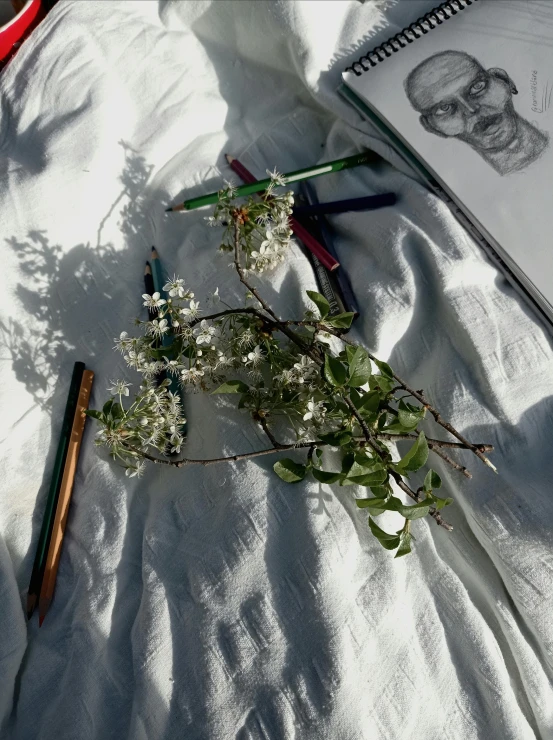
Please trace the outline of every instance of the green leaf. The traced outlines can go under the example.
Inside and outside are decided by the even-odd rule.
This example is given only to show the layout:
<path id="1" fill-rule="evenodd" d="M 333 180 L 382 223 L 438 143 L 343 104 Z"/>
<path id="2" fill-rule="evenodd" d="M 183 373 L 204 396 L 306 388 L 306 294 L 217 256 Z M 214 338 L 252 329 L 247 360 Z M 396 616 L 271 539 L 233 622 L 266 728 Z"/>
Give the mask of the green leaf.
<path id="1" fill-rule="evenodd" d="M 356 503 L 359 508 L 367 508 L 371 510 L 370 513 L 376 515 L 381 513 L 386 510 L 391 511 L 399 511 L 403 505 L 399 498 L 392 497 L 387 500 L 380 498 L 356 499 Z"/>
<path id="2" fill-rule="evenodd" d="M 425 415 L 426 409 L 423 407 L 416 407 L 410 404 L 407 404 L 401 399 L 398 406 L 398 417 L 399 423 L 409 431 L 415 429 Z"/>
<path id="3" fill-rule="evenodd" d="M 383 432 L 391 434 L 405 434 L 413 431 L 413 427 L 405 427 L 397 421 L 393 421 L 390 425 L 382 427 Z"/>
<path id="4" fill-rule="evenodd" d="M 389 484 L 379 486 L 371 486 L 371 491 L 375 497 L 380 498 L 389 498 L 392 494 L 392 490 Z"/>
<path id="5" fill-rule="evenodd" d="M 370 414 L 375 414 L 378 410 L 380 402 L 380 394 L 376 391 L 369 391 L 361 395 L 356 407 L 360 414 L 363 416 Z"/>
<path id="6" fill-rule="evenodd" d="M 323 295 L 315 291 L 305 291 L 309 297 L 316 305 L 320 313 L 321 318 L 325 318 L 330 311 L 330 304 Z"/>
<path id="7" fill-rule="evenodd" d="M 377 516 L 384 511 L 395 511 L 399 513 L 407 520 L 412 520 L 424 517 L 428 514 L 430 506 L 430 502 L 420 502 L 412 506 L 405 505 L 399 498 L 393 496 L 387 499 L 381 498 L 357 499 L 356 501 L 358 508 L 368 508 L 372 515 Z"/>
<path id="8" fill-rule="evenodd" d="M 212 391 L 212 394 L 219 394 L 242 393 L 246 393 L 249 389 L 248 385 L 243 382 L 239 380 L 229 380 L 224 383 L 216 389 Z"/>
<path id="9" fill-rule="evenodd" d="M 430 492 L 441 487 L 442 483 L 440 476 L 433 470 L 431 468 L 426 475 L 423 483 L 423 487 L 426 492 Z"/>
<path id="10" fill-rule="evenodd" d="M 412 537 L 409 531 L 402 531 L 399 535 L 399 546 L 394 558 L 398 558 L 411 553 L 411 541 Z"/>
<path id="11" fill-rule="evenodd" d="M 109 399 L 104 405 L 102 411 L 102 413 L 106 416 L 110 415 L 111 411 L 111 409 L 114 403 L 114 399 Z"/>
<path id="12" fill-rule="evenodd" d="M 382 463 L 380 459 L 375 458 L 367 456 L 366 452 L 359 451 L 355 453 L 355 462 L 363 468 L 364 472 L 368 472 L 369 470 L 380 469 L 382 468 Z"/>
<path id="13" fill-rule="evenodd" d="M 424 432 L 420 432 L 416 442 L 405 456 L 397 463 L 396 468 L 401 472 L 413 472 L 419 470 L 426 462 L 428 458 L 429 452 L 428 446 Z"/>
<path id="14" fill-rule="evenodd" d="M 335 328 L 349 328 L 354 318 L 355 314 L 351 312 L 346 312 L 344 313 L 338 314 L 330 318 L 326 318 L 324 323 L 331 326 Z"/>
<path id="15" fill-rule="evenodd" d="M 367 486 L 369 487 L 378 485 L 384 482 L 388 478 L 388 473 L 385 469 L 375 471 L 368 473 L 364 473 L 356 474 L 355 466 L 352 466 L 352 468 L 343 482 L 343 485 L 352 485 Z M 352 470 L 355 474 L 352 475 Z"/>
<path id="16" fill-rule="evenodd" d="M 439 510 L 452 503 L 453 503 L 453 498 L 450 497 L 446 498 L 441 498 L 434 496 L 432 496 L 432 500 L 434 503 L 437 509 Z"/>
<path id="17" fill-rule="evenodd" d="M 92 410 L 90 409 L 85 411 L 85 414 L 90 417 L 102 421 L 104 420 L 104 416 L 103 413 L 96 410 Z"/>
<path id="18" fill-rule="evenodd" d="M 320 470 L 315 468 L 313 468 L 312 472 L 315 479 L 322 483 L 332 484 L 340 479 L 342 474 L 333 472 Z"/>
<path id="19" fill-rule="evenodd" d="M 369 517 L 369 526 L 373 534 L 385 549 L 392 550 L 396 549 L 400 543 L 400 539 L 399 535 L 394 535 L 387 533 L 381 529 L 371 517 Z"/>
<path id="20" fill-rule="evenodd" d="M 339 447 L 345 445 L 351 441 L 352 435 L 349 430 L 339 430 L 334 432 L 322 434 L 319 435 L 319 439 L 329 445 L 335 447 Z"/>
<path id="21" fill-rule="evenodd" d="M 393 380 L 393 371 L 390 366 L 386 363 L 375 359 L 374 362 L 380 370 L 381 374 L 386 377 Z"/>
<path id="22" fill-rule="evenodd" d="M 342 475 L 347 476 L 351 468 L 354 463 L 354 454 L 351 452 L 345 454 L 342 460 L 342 469 L 341 471 Z"/>
<path id="23" fill-rule="evenodd" d="M 273 467 L 274 470 L 281 479 L 289 483 L 295 483 L 301 481 L 305 477 L 307 470 L 305 465 L 302 465 L 288 458 L 285 458 L 276 462 Z"/>
<path id="24" fill-rule="evenodd" d="M 347 375 L 345 366 L 337 359 L 325 353 L 325 364 L 324 368 L 325 376 L 329 383 L 336 387 L 340 387 L 345 384 Z"/>
<path id="25" fill-rule="evenodd" d="M 402 504 L 401 508 L 397 510 L 408 520 L 412 520 L 424 517 L 429 513 L 430 506 L 430 502 L 426 500 L 413 505 L 408 506 Z"/>
<path id="26" fill-rule="evenodd" d="M 363 348 L 359 347 L 354 348 L 347 344 L 346 349 L 348 358 L 349 368 L 349 372 L 348 385 L 355 387 L 361 386 L 368 382 L 371 375 L 371 367 L 370 360 L 366 352 Z"/>
<path id="27" fill-rule="evenodd" d="M 120 404 L 118 403 L 114 403 L 111 408 L 111 414 L 112 418 L 116 419 L 121 418 L 124 416 L 124 411 Z"/>
<path id="28" fill-rule="evenodd" d="M 372 375 L 371 380 L 380 388 L 386 393 L 388 393 L 393 389 L 394 385 L 394 381 L 393 379 L 383 375 Z"/>

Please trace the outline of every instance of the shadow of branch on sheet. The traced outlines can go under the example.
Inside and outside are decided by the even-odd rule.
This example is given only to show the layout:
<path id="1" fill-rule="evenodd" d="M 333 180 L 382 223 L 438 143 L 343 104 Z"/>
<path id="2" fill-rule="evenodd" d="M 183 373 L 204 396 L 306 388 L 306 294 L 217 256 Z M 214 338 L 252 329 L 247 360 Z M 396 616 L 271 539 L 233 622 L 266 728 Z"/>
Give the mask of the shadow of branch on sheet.
<path id="1" fill-rule="evenodd" d="M 143 271 L 154 238 L 146 202 L 166 203 L 166 193 L 148 186 L 152 167 L 124 141 L 125 167 L 121 175 L 121 192 L 99 226 L 96 243 L 80 244 L 70 248 L 53 243 L 45 231 L 32 231 L 23 238 L 14 235 L 4 240 L 19 258 L 20 279 L 16 287 L 18 306 L 13 316 L 0 322 L 0 351 L 3 360 L 11 363 L 16 378 L 24 385 L 34 404 L 23 415 L 38 407 L 52 416 L 43 477 L 38 487 L 28 553 L 10 552 L 15 579 L 25 600 L 48 490 L 73 363 L 79 359 L 97 374 L 90 407 L 105 400 L 104 378 L 129 375 L 121 357 L 111 350 L 114 337 L 142 311 Z M 85 726 L 91 713 L 98 713 L 101 704 L 113 702 L 113 685 L 123 686 L 133 675 L 131 631 L 139 604 L 142 581 L 140 556 L 136 561 L 136 544 L 141 549 L 144 500 L 135 497 L 137 485 L 120 486 L 110 492 L 109 480 L 102 473 L 103 461 L 92 446 L 93 424 L 88 421 L 56 586 L 56 599 L 39 633 L 36 612 L 27 628 L 29 641 L 14 683 L 11 717 L 0 718 L 0 723 L 9 721 L 17 737 L 34 735 L 33 727 L 48 727 L 52 737 L 63 733 L 64 713 L 59 708 L 66 698 L 60 687 L 71 686 L 71 694 L 83 696 L 82 714 L 76 711 Z M 133 693 L 132 686 L 119 693 L 119 728 L 110 728 L 119 738 L 127 735 L 131 719 Z M 26 706 L 37 690 L 50 694 L 49 710 L 42 717 L 17 714 L 21 695 Z M 117 249 L 103 235 L 104 226 L 118 218 L 125 247 Z M 111 583 L 102 580 L 105 559 L 114 554 Z M 14 621 L 26 621 L 22 604 L 11 605 Z M 100 705 L 86 708 L 91 680 Z M 71 655 L 89 655 L 91 671 L 83 670 L 81 660 L 73 661 Z M 90 530 L 91 516 L 96 525 L 104 521 L 106 538 Z M 128 619 L 118 619 L 124 601 L 134 610 Z M 95 675 L 93 664 L 104 655 L 105 673 Z M 129 589 L 137 587 L 138 604 L 128 598 Z M 106 632 L 98 626 L 97 614 L 108 621 Z M 138 565 L 138 573 L 129 568 L 129 560 Z M 37 679 L 36 660 L 41 666 L 41 678 Z M 44 657 L 57 654 L 62 662 Z M 111 618 L 115 629 L 108 629 Z"/>

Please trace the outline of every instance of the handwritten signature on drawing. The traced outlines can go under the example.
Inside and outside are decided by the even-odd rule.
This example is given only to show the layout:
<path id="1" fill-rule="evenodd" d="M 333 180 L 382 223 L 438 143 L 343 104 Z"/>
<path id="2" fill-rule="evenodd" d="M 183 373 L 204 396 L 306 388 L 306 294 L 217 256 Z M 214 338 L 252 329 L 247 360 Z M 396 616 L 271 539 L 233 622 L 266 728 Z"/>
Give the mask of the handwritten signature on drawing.
<path id="1" fill-rule="evenodd" d="M 536 113 L 543 113 L 549 109 L 553 92 L 553 85 L 548 79 L 545 85 L 540 92 L 540 87 L 538 83 L 538 74 L 537 70 L 533 70 L 531 74 L 530 85 L 532 100 L 532 111 Z"/>

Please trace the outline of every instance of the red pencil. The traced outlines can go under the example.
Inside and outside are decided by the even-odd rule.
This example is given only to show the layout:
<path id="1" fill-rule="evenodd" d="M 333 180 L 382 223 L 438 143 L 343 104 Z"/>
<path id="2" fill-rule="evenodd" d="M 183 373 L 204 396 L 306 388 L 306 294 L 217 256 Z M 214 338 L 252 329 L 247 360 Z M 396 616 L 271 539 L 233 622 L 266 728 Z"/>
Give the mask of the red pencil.
<path id="1" fill-rule="evenodd" d="M 290 216 L 290 226 L 293 232 L 303 243 L 319 260 L 329 271 L 333 271 L 339 267 L 339 263 L 310 233 L 294 218 Z M 235 158 L 227 154 L 225 156 L 232 170 L 246 183 L 252 183 L 257 181 L 253 174 Z"/>

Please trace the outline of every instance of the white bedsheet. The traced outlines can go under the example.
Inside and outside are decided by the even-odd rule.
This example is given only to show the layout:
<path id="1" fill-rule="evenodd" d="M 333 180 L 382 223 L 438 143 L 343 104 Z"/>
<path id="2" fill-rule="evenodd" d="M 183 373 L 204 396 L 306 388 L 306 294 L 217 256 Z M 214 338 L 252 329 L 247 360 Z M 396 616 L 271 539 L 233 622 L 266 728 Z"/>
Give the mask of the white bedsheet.
<path id="1" fill-rule="evenodd" d="M 106 400 L 108 381 L 126 372 L 112 341 L 140 311 L 143 264 L 154 243 L 168 272 L 179 272 L 201 297 L 216 287 L 230 300 L 240 289 L 200 211 L 168 215 L 163 208 L 188 194 L 214 191 L 229 174 L 223 154 L 231 151 L 260 176 L 268 166 L 284 171 L 374 147 L 398 164 L 391 151 L 368 134 L 369 128 L 335 93 L 343 67 L 377 38 L 381 40 L 429 7 L 428 1 L 180 2 L 61 0 L 1 75 L 0 196 L 2 287 L 0 294 L 1 509 L 0 513 L 0 736 L 12 738 L 278 740 L 291 738 L 347 740 L 522 740 L 553 737 L 553 547 L 552 340 L 441 204 L 409 175 L 387 164 L 317 179 L 320 198 L 342 198 L 392 190 L 400 197 L 394 209 L 336 216 L 337 247 L 364 310 L 354 335 L 430 398 L 470 440 L 495 444 L 496 476 L 467 453 L 462 458 L 474 474 L 472 482 L 434 462 L 456 503 L 446 513 L 456 529 L 450 535 L 428 520 L 414 522 L 415 553 L 397 561 L 372 538 L 349 490 L 313 484 L 281 485 L 267 459 L 182 471 L 150 469 L 142 480 L 128 479 L 93 446 L 94 425 L 88 422 L 53 604 L 40 631 L 36 614 L 28 625 L 23 609 L 73 362 L 82 359 L 96 374 L 92 406 Z M 242 415 L 224 409 L 217 419 L 211 398 L 188 397 L 189 454 L 206 457 L 263 448 L 264 438 Z M 316 287 L 308 261 L 297 247 L 286 265 L 262 281 L 264 290 L 280 313 L 301 312 L 305 289 Z"/>

